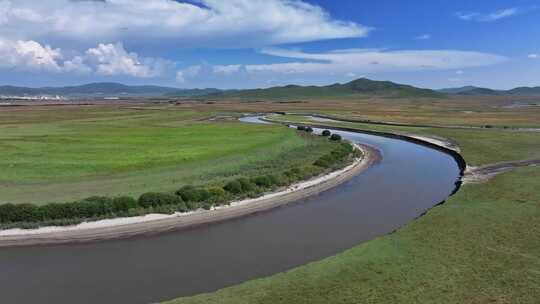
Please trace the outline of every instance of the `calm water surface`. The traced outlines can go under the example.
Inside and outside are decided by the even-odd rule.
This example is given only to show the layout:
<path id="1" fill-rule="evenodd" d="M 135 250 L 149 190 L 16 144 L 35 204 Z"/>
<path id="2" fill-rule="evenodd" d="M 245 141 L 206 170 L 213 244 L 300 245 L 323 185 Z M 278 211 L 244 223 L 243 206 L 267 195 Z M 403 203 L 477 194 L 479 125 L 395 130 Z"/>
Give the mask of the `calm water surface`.
<path id="1" fill-rule="evenodd" d="M 453 191 L 460 171 L 452 157 L 436 150 L 399 140 L 348 132 L 335 131 L 347 139 L 372 146 L 380 150 L 383 159 L 364 173 L 335 188 L 317 195 L 280 208 L 246 217 L 196 228 L 147 237 L 73 245 L 45 246 L 0 249 L 0 303 L 151 303 L 183 296 L 212 291 L 258 277 L 266 276 L 335 254 L 363 242 L 388 233 L 415 218 L 444 199 Z"/>

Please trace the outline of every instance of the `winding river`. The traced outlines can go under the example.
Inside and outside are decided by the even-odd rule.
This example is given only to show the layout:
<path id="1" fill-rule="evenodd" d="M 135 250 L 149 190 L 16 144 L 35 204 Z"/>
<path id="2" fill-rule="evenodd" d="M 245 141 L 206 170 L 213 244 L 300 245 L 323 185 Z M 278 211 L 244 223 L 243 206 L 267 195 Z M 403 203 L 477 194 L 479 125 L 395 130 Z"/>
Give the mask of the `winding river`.
<path id="1" fill-rule="evenodd" d="M 351 180 L 323 193 L 279 208 L 234 220 L 151 236 L 144 236 L 128 239 L 82 244 L 9 248 L 0 248 L 0 303 L 150 303 L 215 290 L 255 278 L 266 276 L 333 255 L 360 243 L 388 233 L 414 219 L 445 199 L 454 191 L 460 172 L 457 162 L 449 155 L 431 148 L 401 140 L 353 132 L 335 131 L 346 139 L 374 147 L 382 153 L 382 160 Z M 257 122 L 256 118 L 247 118 L 247 122 Z"/>

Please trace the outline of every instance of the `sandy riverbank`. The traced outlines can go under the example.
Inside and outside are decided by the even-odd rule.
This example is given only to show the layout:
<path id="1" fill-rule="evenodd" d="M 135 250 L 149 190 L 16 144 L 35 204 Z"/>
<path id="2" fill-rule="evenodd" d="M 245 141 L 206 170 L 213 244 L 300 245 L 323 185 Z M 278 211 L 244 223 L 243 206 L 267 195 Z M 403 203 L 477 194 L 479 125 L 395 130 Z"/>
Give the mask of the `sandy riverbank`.
<path id="1" fill-rule="evenodd" d="M 336 186 L 346 181 L 365 170 L 371 165 L 380 159 L 380 155 L 378 151 L 370 147 L 362 145 L 354 145 L 362 151 L 363 157 L 355 160 L 352 164 L 340 170 L 290 186 L 286 189 L 257 198 L 233 202 L 228 206 L 222 206 L 209 210 L 200 210 L 188 213 L 177 213 L 169 215 L 159 214 L 151 214 L 137 217 L 110 219 L 92 222 L 87 222 L 72 226 L 64 227 L 45 227 L 30 230 L 14 229 L 0 231 L 0 247 L 45 244 L 54 244 L 122 238 L 138 235 L 150 234 L 221 221 L 271 209 L 321 192 Z"/>

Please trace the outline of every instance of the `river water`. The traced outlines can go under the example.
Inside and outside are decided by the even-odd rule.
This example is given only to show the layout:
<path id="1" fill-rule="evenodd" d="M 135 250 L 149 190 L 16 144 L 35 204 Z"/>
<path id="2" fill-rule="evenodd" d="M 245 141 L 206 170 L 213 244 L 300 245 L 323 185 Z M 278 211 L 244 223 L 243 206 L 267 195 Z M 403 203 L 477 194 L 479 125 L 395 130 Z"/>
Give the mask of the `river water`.
<path id="1" fill-rule="evenodd" d="M 351 180 L 326 192 L 268 211 L 237 219 L 158 235 L 82 244 L 9 248 L 0 248 L 0 303 L 151 303 L 183 296 L 212 291 L 251 279 L 266 276 L 333 255 L 361 243 L 390 232 L 412 220 L 447 198 L 455 188 L 460 172 L 457 164 L 451 156 L 430 148 L 400 140 L 358 133 L 335 131 L 346 139 L 374 147 L 382 153 L 382 160 Z M 247 118 L 246 122 L 256 122 L 256 118 Z"/>

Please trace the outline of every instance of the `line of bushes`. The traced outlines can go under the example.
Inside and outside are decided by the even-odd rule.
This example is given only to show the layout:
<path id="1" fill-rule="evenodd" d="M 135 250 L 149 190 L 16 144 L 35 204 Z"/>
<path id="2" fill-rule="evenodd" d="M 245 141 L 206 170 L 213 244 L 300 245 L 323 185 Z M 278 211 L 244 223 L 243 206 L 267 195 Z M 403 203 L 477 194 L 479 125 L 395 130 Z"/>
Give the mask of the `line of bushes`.
<path id="1" fill-rule="evenodd" d="M 227 181 L 224 185 L 212 186 L 185 186 L 173 193 L 148 192 L 143 194 L 137 199 L 126 196 L 117 197 L 93 196 L 80 201 L 64 203 L 51 203 L 43 205 L 25 204 L 0 204 L 0 229 L 19 228 L 35 228 L 49 225 L 62 226 L 78 224 L 84 221 L 98 220 L 108 218 L 137 216 L 152 213 L 171 214 L 175 212 L 187 212 L 203 208 L 208 210 L 215 206 L 225 205 L 236 199 L 240 199 L 248 197 L 257 197 L 268 191 L 319 175 L 329 170 L 343 165 L 355 151 L 350 143 L 340 142 L 334 150 L 318 159 L 312 164 L 292 168 L 282 173 L 257 176 L 249 178 L 242 177 Z"/>

